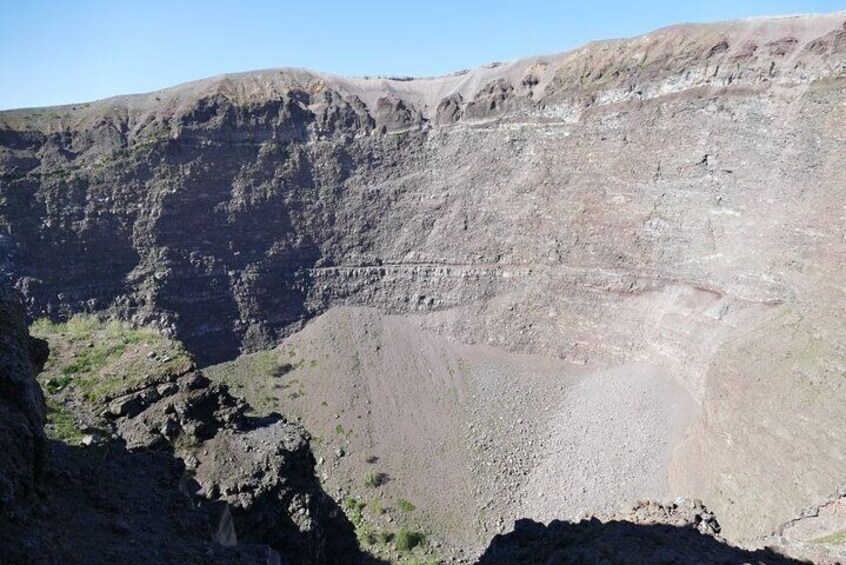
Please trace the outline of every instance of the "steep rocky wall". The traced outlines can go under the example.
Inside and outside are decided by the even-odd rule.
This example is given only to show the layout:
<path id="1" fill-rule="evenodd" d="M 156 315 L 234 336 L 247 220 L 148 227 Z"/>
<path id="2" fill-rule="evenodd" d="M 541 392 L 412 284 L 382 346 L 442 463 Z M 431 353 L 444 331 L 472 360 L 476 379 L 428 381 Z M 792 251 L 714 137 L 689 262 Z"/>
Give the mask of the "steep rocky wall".
<path id="1" fill-rule="evenodd" d="M 307 563 L 356 563 L 366 561 L 358 549 L 352 526 L 320 486 L 314 472 L 315 462 L 305 430 L 275 413 L 262 418 L 246 416 L 249 406 L 187 366 L 138 379 L 138 375 L 117 375 L 122 384 L 102 396 L 68 385 L 54 388 L 50 400 L 64 416 L 71 426 L 83 426 L 88 433 L 80 445 L 45 438 L 45 399 L 35 377 L 47 361 L 47 342 L 29 336 L 20 295 L 4 282 L 0 286 L 0 563 L 57 563 L 147 562 L 152 563 L 265 563 L 268 559 Z"/>
<path id="2" fill-rule="evenodd" d="M 39 480 L 44 475 L 46 464 L 46 442 L 43 430 L 45 414 L 44 400 L 35 376 L 47 359 L 47 348 L 45 342 L 29 337 L 26 327 L 23 306 L 19 296 L 8 284 L 0 282 L 0 456 L 0 512 L 4 518 L 16 515 L 21 507 L 35 495 Z"/>
<path id="3" fill-rule="evenodd" d="M 245 416 L 249 406 L 240 399 L 231 396 L 225 386 L 212 385 L 200 372 L 189 371 L 183 374 L 167 374 L 128 391 L 122 391 L 104 407 L 105 401 L 87 407 L 95 422 L 104 414 L 108 425 L 132 450 L 172 449 L 184 462 L 189 474 L 183 476 L 182 488 L 194 496 L 199 506 L 212 504 L 227 508 L 233 539 L 243 543 L 269 545 L 286 559 L 296 563 L 356 563 L 364 559 L 357 546 L 352 526 L 337 506 L 322 489 L 315 475 L 315 462 L 305 430 L 276 413 L 263 417 Z"/>
<path id="4" fill-rule="evenodd" d="M 0 114 L 1 269 L 14 276 L 33 313 L 60 316 L 72 311 L 113 309 L 128 318 L 170 329 L 206 360 L 229 357 L 240 348 L 266 345 L 332 304 L 357 302 L 397 311 L 436 311 L 529 286 L 545 297 L 550 283 L 567 296 L 572 286 L 627 293 L 679 283 L 758 301 L 784 300 L 784 282 L 748 268 L 765 252 L 814 245 L 773 222 L 789 210 L 802 230 L 831 202 L 826 175 L 840 148 L 818 105 L 835 107 L 845 66 L 842 15 L 670 28 L 636 39 L 595 43 L 562 55 L 518 61 L 435 79 L 346 79 L 297 70 L 267 71 L 203 81 L 152 94 L 60 108 L 13 111 Z M 566 356 L 579 337 L 517 339 L 498 330 L 479 337 Z M 792 240 L 770 246 L 773 229 Z M 536 315 L 510 325 L 539 324 Z"/>
<path id="5" fill-rule="evenodd" d="M 30 313 L 61 318 L 74 311 L 107 312 L 175 334 L 205 363 L 273 343 L 320 312 L 343 303 L 373 306 L 387 312 L 420 314 L 425 326 L 462 340 L 594 364 L 644 362 L 661 366 L 681 382 L 702 405 L 701 416 L 675 457 L 674 491 L 705 497 L 734 538 L 760 536 L 840 484 L 846 472 L 843 398 L 846 235 L 843 222 L 846 104 L 846 14 L 671 27 L 639 38 L 594 43 L 560 55 L 519 60 L 432 79 L 342 78 L 304 70 L 269 70 L 209 79 L 153 93 L 72 106 L 0 112 L 0 267 L 25 295 Z"/>

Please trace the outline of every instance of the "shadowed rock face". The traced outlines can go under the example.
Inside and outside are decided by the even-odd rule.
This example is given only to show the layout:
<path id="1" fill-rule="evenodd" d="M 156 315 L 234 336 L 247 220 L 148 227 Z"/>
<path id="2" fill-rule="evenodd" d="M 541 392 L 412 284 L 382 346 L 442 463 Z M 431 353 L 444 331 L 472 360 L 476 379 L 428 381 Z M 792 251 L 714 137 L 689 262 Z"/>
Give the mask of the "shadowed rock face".
<path id="1" fill-rule="evenodd" d="M 184 374 L 164 375 L 158 380 L 147 382 L 109 402 L 104 414 L 121 439 L 132 449 L 171 449 L 183 460 L 192 478 L 184 482 L 182 488 L 199 499 L 228 508 L 236 538 L 242 542 L 268 544 L 294 563 L 341 563 L 362 561 L 352 527 L 340 509 L 322 490 L 315 476 L 315 462 L 305 430 L 275 413 L 261 418 L 245 416 L 249 406 L 239 399 L 232 397 L 225 386 L 212 385 L 201 373 L 190 371 Z M 101 413 L 104 407 L 94 405 L 93 412 Z"/>
<path id="2" fill-rule="evenodd" d="M 762 565 L 789 565 L 809 562 L 790 559 L 770 550 L 749 551 L 730 546 L 710 536 L 697 532 L 694 528 L 657 524 L 636 524 L 624 521 L 602 522 L 595 519 L 574 523 L 554 521 L 547 526 L 530 520 L 518 521 L 512 533 L 496 536 L 485 553 L 478 561 L 479 565 L 509 564 L 513 563 L 547 565 L 556 565 L 590 563 L 614 563 L 632 565 L 691 563 L 703 563 L 729 565 L 740 563 L 754 563 Z"/>
<path id="3" fill-rule="evenodd" d="M 724 519 L 725 529 L 742 538 L 760 535 L 833 489 L 845 476 L 843 434 L 819 443 L 820 420 L 831 430 L 846 426 L 841 405 L 846 330 L 832 312 L 842 313 L 845 246 L 842 226 L 846 56 L 846 16 L 840 14 L 671 27 L 639 38 L 593 43 L 561 55 L 520 60 L 443 77 L 422 79 L 341 78 L 303 70 L 272 70 L 214 78 L 154 93 L 71 106 L 0 113 L 0 269 L 13 277 L 32 314 L 62 317 L 74 311 L 106 312 L 174 333 L 205 363 L 274 343 L 322 311 L 341 304 L 369 305 L 386 312 L 423 314 L 425 326 L 461 340 L 601 365 L 641 361 L 661 366 L 687 387 L 702 406 L 702 416 L 677 454 L 672 482 L 677 493 L 703 495 Z M 777 495 L 771 485 L 794 485 L 798 470 L 803 483 Z"/>
<path id="4" fill-rule="evenodd" d="M 193 478 L 184 483 L 184 489 L 199 499 L 228 508 L 234 532 L 240 542 L 267 544 L 280 552 L 284 558 L 297 563 L 341 563 L 362 561 L 352 527 L 336 504 L 322 491 L 314 472 L 315 461 L 305 431 L 276 414 L 261 418 L 244 416 L 248 406 L 230 395 L 225 387 L 213 385 L 199 373 L 190 372 L 183 375 L 164 376 L 162 382 L 151 382 L 112 401 L 107 414 L 119 436 L 133 449 L 173 449 L 183 460 Z"/>
<path id="5" fill-rule="evenodd" d="M 46 440 L 44 434 L 45 402 L 35 376 L 47 359 L 47 343 L 28 336 L 20 298 L 6 283 L 0 284 L 0 507 L 0 560 L 4 563 L 102 563 L 125 562 L 176 563 L 245 563 L 288 562 L 321 564 L 366 562 L 358 549 L 353 528 L 333 501 L 322 491 L 314 473 L 314 460 L 305 431 L 276 414 L 263 418 L 246 417 L 247 405 L 193 370 L 159 376 L 121 391 L 81 409 L 105 428 L 98 442 L 92 434 L 87 448 Z M 226 535 L 221 534 L 221 521 L 227 522 Z"/>
<path id="6" fill-rule="evenodd" d="M 528 520 L 518 520 L 511 532 L 495 536 L 490 545 L 478 561 L 479 565 L 509 564 L 513 563 L 546 565 L 590 563 L 651 564 L 701 563 L 716 564 L 756 563 L 762 565 L 783 565 L 803 563 L 808 561 L 794 560 L 771 548 L 751 551 L 732 546 L 720 537 L 720 526 L 715 516 L 698 501 L 682 498 L 666 504 L 649 501 L 638 502 L 627 510 L 612 514 L 590 516 L 575 522 L 553 521 L 547 525 Z"/>
<path id="7" fill-rule="evenodd" d="M 0 512 L 5 516 L 16 515 L 36 493 L 38 482 L 45 472 L 46 460 L 46 442 L 43 430 L 45 418 L 44 400 L 40 389 L 33 376 L 40 370 L 47 358 L 47 347 L 45 342 L 30 337 L 26 330 L 23 305 L 17 293 L 8 285 L 0 284 L 0 455 Z"/>

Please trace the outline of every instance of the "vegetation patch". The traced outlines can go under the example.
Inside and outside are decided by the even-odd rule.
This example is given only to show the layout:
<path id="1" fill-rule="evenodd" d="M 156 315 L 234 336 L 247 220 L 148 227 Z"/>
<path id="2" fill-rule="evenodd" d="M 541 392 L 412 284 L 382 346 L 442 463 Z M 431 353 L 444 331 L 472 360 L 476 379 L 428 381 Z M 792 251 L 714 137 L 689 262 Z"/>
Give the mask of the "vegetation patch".
<path id="1" fill-rule="evenodd" d="M 342 505 L 349 520 L 357 528 L 363 524 L 363 511 L 366 506 L 364 502 L 348 496 L 342 500 Z"/>
<path id="2" fill-rule="evenodd" d="M 48 395 L 57 395 L 61 393 L 78 394 L 88 401 L 97 401 L 110 397 L 117 392 L 139 385 L 144 381 L 164 374 L 181 373 L 189 369 L 192 363 L 190 356 L 179 343 L 170 340 L 151 330 L 132 328 L 118 321 L 104 321 L 89 315 L 76 315 L 65 322 L 53 322 L 47 319 L 36 320 L 30 327 L 31 334 L 48 342 L 51 352 L 44 370 L 37 378 Z"/>
<path id="3" fill-rule="evenodd" d="M 364 486 L 371 488 L 377 488 L 385 484 L 388 480 L 388 476 L 386 473 L 376 472 L 366 472 L 364 479 Z"/>
<path id="4" fill-rule="evenodd" d="M 45 432 L 48 438 L 70 444 L 78 444 L 82 439 L 84 435 L 77 425 L 73 417 L 61 403 L 49 398 L 46 400 L 47 414 L 47 426 L 45 426 Z"/>
<path id="5" fill-rule="evenodd" d="M 277 409 L 277 392 L 283 390 L 297 388 L 286 395 L 292 401 L 305 395 L 303 383 L 296 379 L 285 380 L 286 376 L 294 369 L 294 365 L 281 359 L 277 350 L 267 350 L 243 355 L 234 360 L 204 368 L 204 374 L 212 380 L 226 384 L 253 407 L 257 413 L 267 413 Z"/>
<path id="6" fill-rule="evenodd" d="M 395 547 L 401 551 L 409 551 L 422 544 L 425 540 L 425 535 L 421 532 L 403 528 L 398 531 L 395 536 Z"/>
<path id="7" fill-rule="evenodd" d="M 837 532 L 836 532 L 829 535 L 812 540 L 813 543 L 835 545 L 841 545 L 846 544 L 846 530 L 842 530 Z"/>
<path id="8" fill-rule="evenodd" d="M 177 436 L 173 439 L 172 444 L 175 452 L 182 454 L 188 454 L 192 453 L 199 448 L 200 443 L 197 437 L 193 435 L 187 434 L 180 430 Z"/>
<path id="9" fill-rule="evenodd" d="M 72 381 L 71 377 L 65 374 L 62 374 L 58 376 L 45 379 L 42 384 L 49 394 L 55 394 L 65 389 Z"/>
<path id="10" fill-rule="evenodd" d="M 411 512 L 416 509 L 415 505 L 408 501 L 404 499 L 399 499 L 397 502 L 397 507 L 401 510 L 405 512 Z"/>

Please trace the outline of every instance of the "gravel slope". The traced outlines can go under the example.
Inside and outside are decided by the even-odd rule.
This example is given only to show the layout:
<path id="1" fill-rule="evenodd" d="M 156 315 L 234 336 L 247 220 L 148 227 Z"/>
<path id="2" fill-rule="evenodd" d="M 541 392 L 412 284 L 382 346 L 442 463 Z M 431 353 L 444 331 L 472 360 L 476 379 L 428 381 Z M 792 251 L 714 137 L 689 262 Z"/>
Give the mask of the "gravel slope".
<path id="1" fill-rule="evenodd" d="M 580 512 L 592 512 L 615 509 L 621 501 L 643 498 L 661 499 L 667 497 L 667 469 L 675 446 L 697 414 L 697 405 L 679 384 L 659 370 L 647 365 L 627 365 L 588 375 L 566 393 L 550 419 L 540 451 L 547 454 L 532 471 L 523 492 L 523 514 L 542 521 L 573 517 Z"/>
<path id="2" fill-rule="evenodd" d="M 672 452 L 696 412 L 696 404 L 681 386 L 659 370 L 643 364 L 607 369 L 529 355 L 507 353 L 489 346 L 458 344 L 419 328 L 419 318 L 382 315 L 372 309 L 347 307 L 331 310 L 274 349 L 276 361 L 297 366 L 272 385 L 256 388 L 254 377 L 237 384 L 248 397 L 275 394 L 280 411 L 298 416 L 315 438 L 315 451 L 326 490 L 340 499 L 351 495 L 369 504 L 364 515 L 377 527 L 410 526 L 428 531 L 430 542 L 448 555 L 470 557 L 478 553 L 495 533 L 510 530 L 515 519 L 527 517 L 542 520 L 614 508 L 618 502 L 644 497 L 668 497 L 667 470 Z M 364 485 L 365 475 L 384 472 L 386 483 L 378 487 Z M 399 499 L 410 501 L 416 510 L 403 512 L 398 505 Z M 377 501 L 386 513 L 370 512 Z M 237 374 L 228 363 L 225 373 Z"/>

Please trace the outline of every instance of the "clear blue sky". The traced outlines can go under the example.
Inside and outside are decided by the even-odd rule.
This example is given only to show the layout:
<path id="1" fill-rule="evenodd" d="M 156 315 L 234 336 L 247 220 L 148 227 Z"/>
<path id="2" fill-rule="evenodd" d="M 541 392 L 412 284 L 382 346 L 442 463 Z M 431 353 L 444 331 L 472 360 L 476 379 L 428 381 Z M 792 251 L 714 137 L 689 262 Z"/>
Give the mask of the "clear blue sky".
<path id="1" fill-rule="evenodd" d="M 118 94 L 143 92 L 217 74 L 281 66 L 297 66 L 341 74 L 436 75 L 493 61 L 566 50 L 589 40 L 634 35 L 673 23 L 729 19 L 759 15 L 846 10 L 846 0 L 712 0 L 659 2 L 626 0 L 535 1 L 383 0 L 336 1 L 330 0 L 267 1 L 109 0 L 0 0 L 0 109 L 87 101 Z"/>

